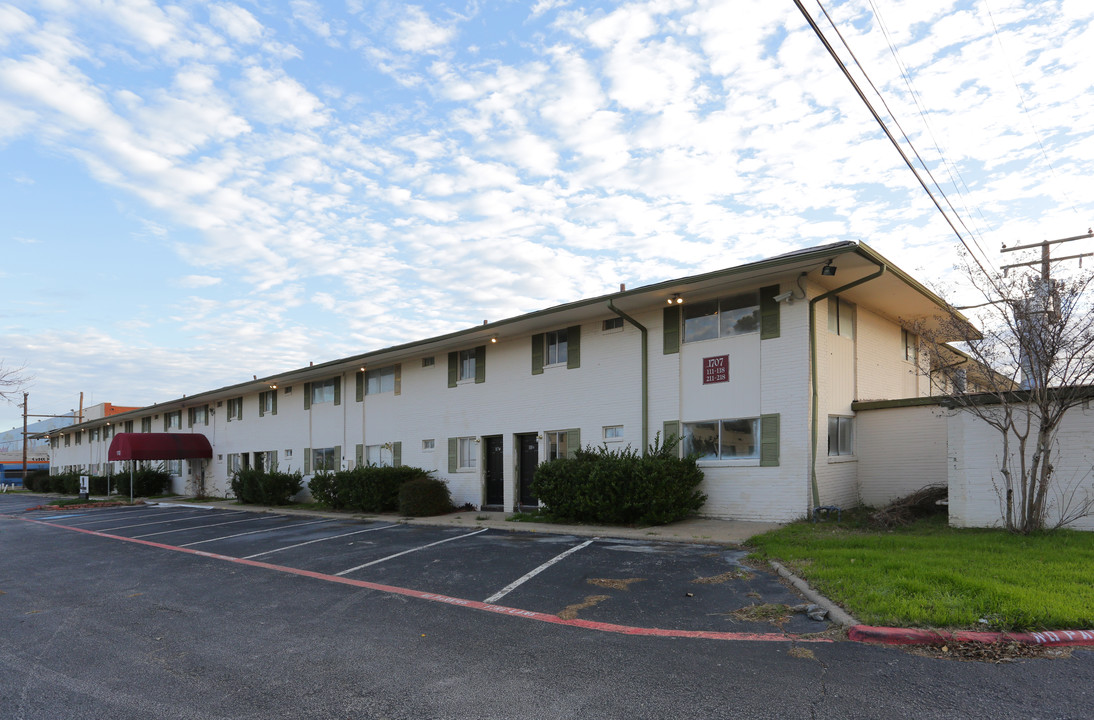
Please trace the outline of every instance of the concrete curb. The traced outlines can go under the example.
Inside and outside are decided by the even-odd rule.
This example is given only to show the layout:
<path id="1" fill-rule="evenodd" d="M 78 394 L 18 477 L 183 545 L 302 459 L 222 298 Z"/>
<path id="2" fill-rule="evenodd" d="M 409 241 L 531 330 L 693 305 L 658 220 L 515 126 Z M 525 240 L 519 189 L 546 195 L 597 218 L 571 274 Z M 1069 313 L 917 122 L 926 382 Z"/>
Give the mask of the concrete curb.
<path id="1" fill-rule="evenodd" d="M 1059 647 L 1066 646 L 1094 646 L 1094 630 L 1076 631 L 1050 631 L 1019 633 L 964 631 L 949 631 L 922 629 L 882 627 L 862 625 L 856 625 L 848 629 L 848 639 L 857 642 L 893 645 L 940 645 L 953 642 L 995 643 L 1006 642 L 1014 642 L 1022 644 Z"/>
<path id="2" fill-rule="evenodd" d="M 803 580 L 788 570 L 782 565 L 776 561 L 770 559 L 769 563 L 779 575 L 786 579 L 808 599 L 813 603 L 822 607 L 827 610 L 830 618 L 844 627 L 860 626 L 859 621 L 833 602 L 822 595 L 810 586 Z"/>

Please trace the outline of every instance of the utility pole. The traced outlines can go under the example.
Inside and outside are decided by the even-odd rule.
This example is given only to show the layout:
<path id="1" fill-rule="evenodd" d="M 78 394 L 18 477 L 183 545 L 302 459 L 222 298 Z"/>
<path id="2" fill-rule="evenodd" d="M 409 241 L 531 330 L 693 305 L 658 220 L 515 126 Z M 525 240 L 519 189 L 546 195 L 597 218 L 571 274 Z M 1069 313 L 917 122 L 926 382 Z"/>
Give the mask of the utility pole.
<path id="1" fill-rule="evenodd" d="M 1094 256 L 1094 253 L 1083 253 L 1055 258 L 1051 257 L 1050 249 L 1052 245 L 1085 239 L 1094 238 L 1094 230 L 1088 228 L 1087 234 L 1023 245 L 1016 245 L 1009 248 L 1003 245 L 1000 252 L 1012 252 L 1040 247 L 1041 256 L 1039 260 L 1002 266 L 1004 277 L 1011 268 L 1040 266 L 1040 278 L 1035 287 L 1033 299 L 1026 299 L 1021 306 L 1014 308 L 1019 330 L 1025 337 L 1020 339 L 1020 365 L 1023 377 L 1021 387 L 1026 390 L 1031 389 L 1036 376 L 1033 364 L 1036 360 L 1028 351 L 1027 343 L 1042 336 L 1041 328 L 1047 317 L 1058 312 L 1057 298 L 1051 275 L 1051 263 L 1065 260 L 1078 259 L 1081 268 L 1083 257 Z"/>
<path id="2" fill-rule="evenodd" d="M 22 455 L 22 474 L 24 485 L 25 486 L 27 476 L 28 454 L 28 417 L 41 418 L 51 418 L 74 417 L 73 411 L 66 415 L 38 414 L 28 414 L 28 392 L 23 391 L 23 402 L 21 406 L 23 410 Z M 82 408 L 83 394 L 81 391 L 80 412 L 80 416 L 82 419 Z"/>

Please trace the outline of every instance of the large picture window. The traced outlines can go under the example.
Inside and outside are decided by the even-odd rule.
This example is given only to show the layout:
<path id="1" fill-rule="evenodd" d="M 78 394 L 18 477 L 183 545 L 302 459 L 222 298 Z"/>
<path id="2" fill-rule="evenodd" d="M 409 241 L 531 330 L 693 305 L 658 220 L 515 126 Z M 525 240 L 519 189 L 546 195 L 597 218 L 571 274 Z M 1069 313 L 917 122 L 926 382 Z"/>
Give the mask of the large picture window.
<path id="1" fill-rule="evenodd" d="M 311 404 L 328 403 L 333 403 L 335 399 L 335 379 L 331 378 L 326 380 L 311 383 Z"/>
<path id="2" fill-rule="evenodd" d="M 394 392 L 395 388 L 395 365 L 366 371 L 366 395 L 379 394 L 383 393 Z"/>
<path id="3" fill-rule="evenodd" d="M 684 329 L 683 342 L 693 342 L 760 331 L 760 315 L 759 294 L 755 292 L 747 292 L 714 300 L 691 303 L 683 306 Z"/>
<path id="4" fill-rule="evenodd" d="M 313 463 L 312 468 L 314 472 L 325 471 L 336 471 L 340 469 L 340 459 L 337 455 L 337 448 L 333 447 L 327 448 L 319 448 L 313 449 Z"/>
<path id="5" fill-rule="evenodd" d="M 758 418 L 740 418 L 688 423 L 684 424 L 685 451 L 701 460 L 756 458 L 760 458 L 760 426 Z"/>

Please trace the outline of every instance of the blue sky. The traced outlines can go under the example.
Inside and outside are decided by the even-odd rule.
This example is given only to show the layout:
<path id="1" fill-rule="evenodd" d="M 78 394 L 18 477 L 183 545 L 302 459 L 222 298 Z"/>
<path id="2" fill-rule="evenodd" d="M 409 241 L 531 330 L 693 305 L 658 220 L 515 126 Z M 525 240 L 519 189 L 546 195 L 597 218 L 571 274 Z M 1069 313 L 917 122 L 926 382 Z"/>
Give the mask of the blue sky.
<path id="1" fill-rule="evenodd" d="M 66 412 L 79 401 L 141 405 L 614 290 L 745 262 L 796 248 L 840 240 L 863 240 L 926 282 L 946 284 L 959 244 L 789 0 L 480 1 L 445 3 L 271 1 L 203 2 L 0 0 L 0 289 L 0 361 L 28 368 L 32 412 Z M 998 245 L 1076 235 L 1094 224 L 1094 6 L 1087 0 L 830 0 L 826 8 L 995 266 L 1014 260 L 997 254 Z M 881 29 L 884 25 L 919 98 L 917 108 Z M 20 423 L 20 410 L 0 403 L 0 429 Z M 1094 250 L 1087 242 L 1069 245 L 1069 252 Z"/>

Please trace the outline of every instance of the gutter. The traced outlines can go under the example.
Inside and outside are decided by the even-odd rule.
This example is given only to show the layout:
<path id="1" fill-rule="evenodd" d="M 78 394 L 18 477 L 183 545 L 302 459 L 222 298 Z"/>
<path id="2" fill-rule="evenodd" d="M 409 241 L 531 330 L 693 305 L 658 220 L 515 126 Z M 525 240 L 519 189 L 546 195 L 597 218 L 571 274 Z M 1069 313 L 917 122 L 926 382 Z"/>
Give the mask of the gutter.
<path id="1" fill-rule="evenodd" d="M 819 396 L 817 375 L 816 338 L 816 319 L 815 308 L 816 304 L 840 293 L 875 279 L 883 275 L 887 268 L 886 263 L 868 256 L 861 255 L 866 259 L 877 264 L 878 268 L 876 272 L 837 288 L 824 293 L 810 300 L 809 309 L 809 331 L 810 365 L 812 395 L 811 406 L 811 448 L 810 481 L 813 507 L 820 506 L 819 489 L 817 481 L 816 471 L 818 436 L 818 416 Z"/>
<path id="2" fill-rule="evenodd" d="M 649 370 L 648 347 L 648 329 L 614 305 L 610 297 L 607 302 L 608 309 L 618 316 L 638 329 L 641 335 L 641 386 L 642 426 L 642 454 L 646 455 L 649 445 L 649 396 L 648 385 Z"/>

